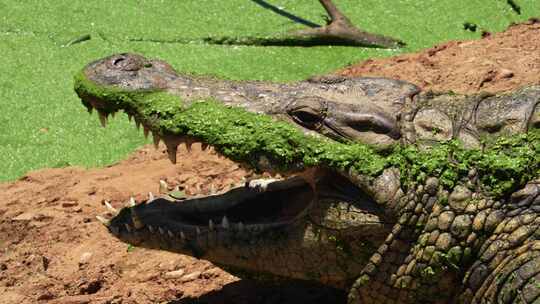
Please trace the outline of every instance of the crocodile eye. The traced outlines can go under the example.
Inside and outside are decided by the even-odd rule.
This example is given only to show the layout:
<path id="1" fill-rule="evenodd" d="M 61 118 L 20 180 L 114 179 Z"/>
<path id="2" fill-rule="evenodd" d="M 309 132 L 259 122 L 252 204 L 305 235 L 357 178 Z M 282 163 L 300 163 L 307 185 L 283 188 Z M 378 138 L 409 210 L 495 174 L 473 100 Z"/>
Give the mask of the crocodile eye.
<path id="1" fill-rule="evenodd" d="M 321 128 L 326 115 L 327 108 L 326 101 L 321 98 L 313 96 L 307 96 L 296 98 L 288 107 L 287 112 L 294 121 L 299 124 L 308 129 L 317 130 Z"/>
<path id="2" fill-rule="evenodd" d="M 290 111 L 289 113 L 296 122 L 302 125 L 307 128 L 316 129 L 320 127 L 322 120 L 322 115 L 313 109 L 307 107 L 296 109 Z"/>

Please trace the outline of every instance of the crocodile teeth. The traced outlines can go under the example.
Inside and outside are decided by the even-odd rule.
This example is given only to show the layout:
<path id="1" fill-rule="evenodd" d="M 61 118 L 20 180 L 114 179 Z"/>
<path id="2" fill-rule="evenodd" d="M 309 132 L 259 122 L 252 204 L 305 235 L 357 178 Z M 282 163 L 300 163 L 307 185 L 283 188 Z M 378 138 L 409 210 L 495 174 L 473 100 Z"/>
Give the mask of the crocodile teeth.
<path id="1" fill-rule="evenodd" d="M 133 117 L 134 116 L 128 113 L 127 114 L 129 122 L 131 122 Z"/>
<path id="2" fill-rule="evenodd" d="M 147 138 L 148 140 L 149 130 L 146 126 L 144 126 L 143 124 L 143 132 L 146 140 Z"/>
<path id="3" fill-rule="evenodd" d="M 168 191 L 169 186 L 168 186 L 167 182 L 163 181 L 165 180 L 160 180 L 159 183 L 160 187 L 159 188 L 159 192 L 163 194 L 168 192 L 169 190 Z"/>
<path id="4" fill-rule="evenodd" d="M 187 152 L 191 152 L 192 150 L 192 146 L 194 142 L 194 141 L 188 138 L 188 139 L 185 140 L 185 144 Z"/>
<path id="5" fill-rule="evenodd" d="M 268 185 L 274 182 L 279 181 L 278 179 L 256 179 L 249 181 L 247 184 L 248 188 L 255 189 L 261 192 L 265 192 L 267 189 Z"/>
<path id="6" fill-rule="evenodd" d="M 118 210 L 111 205 L 108 201 L 104 201 L 104 203 L 106 207 L 109 211 L 110 212 L 116 215 L 117 213 L 118 215 Z"/>
<path id="7" fill-rule="evenodd" d="M 185 241 L 186 239 L 186 237 L 183 231 L 181 231 L 180 234 L 182 241 Z"/>
<path id="8" fill-rule="evenodd" d="M 238 222 L 240 223 L 237 223 L 237 230 L 241 232 L 244 230 L 244 226 L 242 222 Z"/>
<path id="9" fill-rule="evenodd" d="M 153 226 L 149 225 L 148 226 L 148 230 L 152 233 L 154 233 L 154 229 Z"/>
<path id="10" fill-rule="evenodd" d="M 102 127 L 106 127 L 107 123 L 107 118 L 106 114 L 104 114 L 100 112 L 98 112 L 99 119 Z"/>
<path id="11" fill-rule="evenodd" d="M 115 118 L 116 112 L 114 111 L 112 112 L 111 113 L 112 118 Z"/>
<path id="12" fill-rule="evenodd" d="M 202 151 L 205 151 L 208 147 L 209 145 L 206 143 L 202 143 L 201 146 Z"/>
<path id="13" fill-rule="evenodd" d="M 167 230 L 167 233 L 170 238 L 174 238 L 174 234 L 169 230 Z"/>
<path id="14" fill-rule="evenodd" d="M 212 220 L 210 219 L 208 224 L 209 230 L 213 230 L 214 228 L 214 224 Z"/>
<path id="15" fill-rule="evenodd" d="M 103 217 L 98 215 L 97 217 L 96 215 L 96 219 L 104 225 L 108 227 L 110 226 L 110 221 Z"/>
<path id="16" fill-rule="evenodd" d="M 135 118 L 135 121 L 137 129 L 138 131 L 140 129 L 141 121 L 140 123 L 139 119 Z"/>
<path id="17" fill-rule="evenodd" d="M 109 229 L 112 234 L 117 235 L 119 234 L 119 228 L 115 226 L 109 226 Z"/>
<path id="18" fill-rule="evenodd" d="M 140 229 L 140 228 L 144 227 L 144 225 L 141 221 L 139 217 L 134 208 L 130 208 L 131 217 L 133 224 L 136 229 Z"/>
<path id="19" fill-rule="evenodd" d="M 132 229 L 130 225 L 126 223 L 124 225 L 127 231 L 131 233 L 132 231 Z"/>
<path id="20" fill-rule="evenodd" d="M 197 236 L 201 234 L 201 229 L 200 231 L 199 227 L 196 227 L 196 232 Z"/>
<path id="21" fill-rule="evenodd" d="M 230 226 L 229 222 L 226 216 L 223 216 L 222 222 L 221 224 L 224 229 L 228 229 Z"/>
<path id="22" fill-rule="evenodd" d="M 161 227 L 158 227 L 158 229 L 159 233 L 163 235 L 165 232 Z"/>
<path id="23" fill-rule="evenodd" d="M 134 198 L 132 197 L 131 196 L 127 204 L 128 207 L 134 207 L 136 206 L 136 202 Z"/>
<path id="24" fill-rule="evenodd" d="M 156 132 L 152 132 L 153 138 L 153 142 L 155 149 L 157 149 L 159 145 L 159 143 L 161 139 L 158 133 Z"/>
<path id="25" fill-rule="evenodd" d="M 147 203 L 151 203 L 155 198 L 152 192 L 149 192 L 148 195 L 148 199 Z"/>
<path id="26" fill-rule="evenodd" d="M 173 144 L 165 144 L 167 145 L 167 149 L 168 157 L 171 162 L 171 163 L 176 164 L 177 160 L 177 155 L 176 157 L 177 151 L 177 146 Z"/>
<path id="27" fill-rule="evenodd" d="M 169 150 L 167 151 L 168 153 L 169 160 L 174 164 L 176 164 L 177 161 L 176 156 L 176 148 L 172 149 L 174 150 Z"/>

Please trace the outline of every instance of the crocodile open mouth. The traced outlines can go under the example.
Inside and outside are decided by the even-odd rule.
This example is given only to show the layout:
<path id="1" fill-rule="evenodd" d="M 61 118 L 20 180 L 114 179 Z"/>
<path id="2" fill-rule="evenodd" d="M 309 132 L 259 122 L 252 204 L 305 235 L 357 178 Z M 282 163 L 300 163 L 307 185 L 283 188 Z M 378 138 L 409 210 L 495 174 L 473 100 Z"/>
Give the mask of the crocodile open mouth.
<path id="1" fill-rule="evenodd" d="M 314 199 L 313 180 L 306 179 L 308 170 L 300 168 L 293 172 L 289 172 L 282 177 L 276 172 L 264 172 L 275 178 L 263 178 L 250 180 L 243 185 L 237 185 L 208 196 L 196 196 L 179 199 L 171 195 L 155 198 L 151 198 L 146 202 L 129 208 L 125 208 L 110 221 L 110 229 L 130 232 L 135 229 L 146 227 L 149 231 L 160 230 L 172 235 L 182 235 L 186 238 L 209 231 L 223 229 L 231 231 L 262 231 L 268 228 L 283 226 L 289 224 L 302 215 Z M 176 163 L 178 145 L 186 144 L 187 150 L 197 140 L 189 136 L 165 135 L 159 133 L 151 123 L 147 121 L 135 111 L 124 110 L 130 119 L 134 119 L 137 127 L 143 126 L 145 136 L 152 134 L 156 148 L 161 140 L 165 143 L 169 159 L 172 163 Z M 97 110 L 102 126 L 106 126 L 109 115 L 113 115 L 119 110 L 107 106 L 107 102 L 93 96 L 85 96 L 80 96 L 90 112 Z M 203 143 L 200 147 L 204 150 L 209 146 Z"/>
<path id="2" fill-rule="evenodd" d="M 155 198 L 144 203 L 124 209 L 110 221 L 110 227 L 115 227 L 113 232 L 129 232 L 140 229 L 147 230 L 151 233 L 157 231 L 170 236 L 188 239 L 192 239 L 201 234 L 210 232 L 245 233 L 255 232 L 287 225 L 303 214 L 314 200 L 314 193 L 308 183 L 301 178 L 295 177 L 289 179 L 279 180 L 253 180 L 242 187 L 233 188 L 221 194 L 182 200 L 174 200 L 169 197 Z"/>

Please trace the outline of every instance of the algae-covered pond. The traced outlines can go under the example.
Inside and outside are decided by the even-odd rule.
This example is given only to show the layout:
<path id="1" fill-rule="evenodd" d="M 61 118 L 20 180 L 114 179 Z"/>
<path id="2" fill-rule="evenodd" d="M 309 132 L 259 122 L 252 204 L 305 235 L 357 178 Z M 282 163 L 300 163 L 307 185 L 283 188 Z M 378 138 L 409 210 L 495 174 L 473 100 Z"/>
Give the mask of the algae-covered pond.
<path id="1" fill-rule="evenodd" d="M 170 62 L 178 71 L 195 74 L 210 74 L 233 79 L 254 79 L 278 81 L 298 80 L 315 74 L 322 74 L 365 59 L 415 51 L 446 40 L 479 38 L 482 31 L 502 32 L 510 23 L 525 20 L 533 16 L 540 16 L 540 9 L 535 0 L 518 0 L 520 15 L 505 1 L 465 1 L 413 1 L 409 0 L 375 1 L 340 0 L 335 3 L 362 29 L 399 38 L 407 42 L 408 47 L 398 50 L 328 46 L 307 48 L 299 47 L 265 47 L 209 45 L 201 42 L 206 37 L 267 36 L 301 28 L 303 26 L 260 6 L 254 1 L 239 0 L 221 1 L 200 0 L 164 1 L 145 1 L 123 0 L 109 1 L 49 0 L 17 1 L 0 1 L 0 61 L 2 68 L 0 75 L 0 175 L 0 181 L 12 180 L 31 170 L 47 167 L 61 167 L 70 165 L 103 166 L 124 158 L 130 151 L 147 142 L 128 122 L 125 116 L 117 116 L 106 129 L 100 128 L 97 116 L 89 116 L 73 91 L 73 75 L 90 61 L 118 52 L 138 52 L 150 57 L 158 57 Z M 317 1 L 274 0 L 266 2 L 282 10 L 318 24 L 324 24 L 324 12 Z M 464 28 L 464 23 L 476 24 L 476 32 Z"/>

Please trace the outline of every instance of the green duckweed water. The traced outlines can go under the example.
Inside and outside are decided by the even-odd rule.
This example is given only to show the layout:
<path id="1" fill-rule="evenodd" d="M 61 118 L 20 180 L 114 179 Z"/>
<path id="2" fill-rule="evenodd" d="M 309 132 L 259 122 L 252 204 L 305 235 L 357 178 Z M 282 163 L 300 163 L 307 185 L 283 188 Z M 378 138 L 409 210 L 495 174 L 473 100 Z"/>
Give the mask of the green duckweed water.
<path id="1" fill-rule="evenodd" d="M 148 142 L 129 123 L 124 115 L 110 120 L 108 128 L 100 128 L 97 116 L 89 116 L 76 100 L 72 85 L 72 75 L 89 62 L 115 53 L 136 52 L 151 58 L 160 58 L 170 63 L 181 73 L 214 75 L 231 79 L 282 81 L 298 80 L 317 74 L 323 74 L 353 63 L 371 58 L 388 56 L 420 50 L 448 40 L 480 38 L 481 30 L 496 32 L 502 31 L 512 22 L 520 22 L 534 16 L 540 16 L 540 7 L 537 0 L 518 0 L 522 13 L 517 15 L 505 1 L 439 1 L 435 0 L 417 1 L 404 0 L 378 1 L 335 0 L 337 4 L 352 22 L 365 30 L 399 38 L 409 43 L 405 49 L 393 50 L 328 46 L 308 48 L 223 46 L 200 43 L 188 44 L 173 41 L 202 41 L 208 37 L 266 37 L 303 28 L 303 26 L 259 6 L 252 1 L 238 0 L 221 1 L 205 0 L 161 1 L 133 1 L 30 0 L 26 1 L 0 1 L 0 10 L 5 13 L 0 17 L 0 47 L 2 71 L 0 75 L 0 145 L 0 181 L 13 180 L 31 170 L 47 167 L 60 167 L 75 165 L 88 167 L 105 166 L 120 160 L 136 148 Z M 319 24 L 324 24 L 324 12 L 318 1 L 272 0 L 271 4 L 293 14 Z M 464 22 L 477 25 L 477 32 L 464 30 Z"/>

